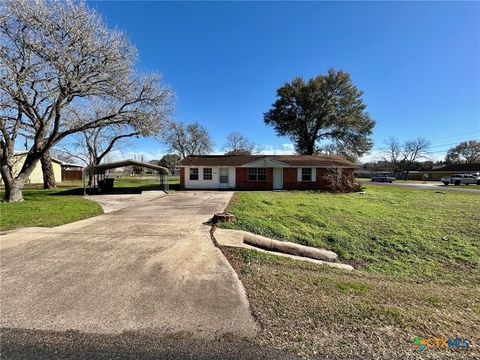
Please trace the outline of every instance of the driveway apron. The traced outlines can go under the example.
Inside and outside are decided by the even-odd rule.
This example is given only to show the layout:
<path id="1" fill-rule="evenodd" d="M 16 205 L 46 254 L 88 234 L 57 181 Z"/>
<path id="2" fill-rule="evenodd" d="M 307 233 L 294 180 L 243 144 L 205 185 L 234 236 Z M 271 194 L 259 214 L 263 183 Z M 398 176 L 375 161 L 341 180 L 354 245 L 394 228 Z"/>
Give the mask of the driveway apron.
<path id="1" fill-rule="evenodd" d="M 93 333 L 151 332 L 161 334 L 174 334 L 199 338 L 218 338 L 226 336 L 249 337 L 255 335 L 257 328 L 251 315 L 244 289 L 237 276 L 219 249 L 215 248 L 209 237 L 209 229 L 201 224 L 216 212 L 223 211 L 232 196 L 232 192 L 180 192 L 114 212 L 66 225 L 48 229 L 33 228 L 16 231 L 2 236 L 0 242 L 1 294 L 1 327 L 12 328 L 65 331 L 70 330 Z"/>

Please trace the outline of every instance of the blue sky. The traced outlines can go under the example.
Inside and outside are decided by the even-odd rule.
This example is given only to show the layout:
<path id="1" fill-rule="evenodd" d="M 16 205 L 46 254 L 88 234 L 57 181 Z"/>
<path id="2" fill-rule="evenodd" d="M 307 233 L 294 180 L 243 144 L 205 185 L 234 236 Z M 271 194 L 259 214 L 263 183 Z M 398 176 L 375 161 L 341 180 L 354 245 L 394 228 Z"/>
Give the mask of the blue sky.
<path id="1" fill-rule="evenodd" d="M 269 151 L 279 153 L 291 150 L 290 139 L 277 137 L 273 129 L 263 124 L 263 113 L 269 109 L 275 98 L 276 88 L 297 76 L 308 78 L 325 73 L 329 68 L 342 69 L 350 73 L 355 84 L 364 91 L 367 109 L 375 120 L 373 157 L 390 135 L 402 140 L 423 136 L 431 140 L 432 157 L 440 158 L 451 145 L 464 140 L 480 139 L 480 2 L 334 2 L 193 2 L 89 2 L 105 19 L 110 26 L 124 30 L 139 51 L 139 70 L 160 72 L 177 96 L 175 119 L 189 122 L 198 121 L 209 130 L 218 151 L 222 151 L 227 133 L 235 130 L 240 131 Z M 157 157 L 167 149 L 155 140 L 141 139 L 131 143 L 123 157 L 130 157 L 132 152 L 143 153 L 149 158 Z"/>

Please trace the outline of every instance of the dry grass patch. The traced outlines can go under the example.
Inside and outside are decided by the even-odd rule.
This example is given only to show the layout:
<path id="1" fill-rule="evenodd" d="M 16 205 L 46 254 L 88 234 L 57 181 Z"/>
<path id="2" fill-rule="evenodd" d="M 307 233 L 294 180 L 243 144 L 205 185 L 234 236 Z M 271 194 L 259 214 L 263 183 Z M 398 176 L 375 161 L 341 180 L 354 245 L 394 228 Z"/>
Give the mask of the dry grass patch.
<path id="1" fill-rule="evenodd" d="M 462 352 L 443 349 L 426 350 L 419 352 L 412 344 L 414 337 L 446 337 L 465 336 L 478 344 L 480 331 L 480 289 L 474 284 L 461 286 L 412 281 L 398 281 L 383 275 L 357 271 L 349 273 L 312 264 L 263 254 L 259 252 L 244 249 L 222 248 L 225 254 L 239 275 L 246 289 L 254 315 L 262 328 L 260 343 L 291 351 L 305 356 L 326 359 L 372 358 L 381 359 L 416 359 L 473 358 L 480 355 L 477 347 Z"/>

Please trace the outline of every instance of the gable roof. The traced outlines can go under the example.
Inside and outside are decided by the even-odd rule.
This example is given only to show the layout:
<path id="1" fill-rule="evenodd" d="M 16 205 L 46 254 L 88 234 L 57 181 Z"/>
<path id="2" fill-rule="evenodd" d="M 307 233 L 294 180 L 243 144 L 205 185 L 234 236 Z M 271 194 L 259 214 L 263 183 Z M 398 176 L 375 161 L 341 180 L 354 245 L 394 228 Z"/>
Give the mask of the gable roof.
<path id="1" fill-rule="evenodd" d="M 51 157 L 51 161 L 65 167 L 76 167 L 83 168 L 84 166 L 80 164 L 77 164 L 65 162 L 54 157 Z M 15 152 L 13 156 L 15 157 L 24 156 L 25 156 L 30 152 L 26 151 L 22 151 L 18 152 Z"/>
<path id="2" fill-rule="evenodd" d="M 310 166 L 313 167 L 345 167 L 354 168 L 355 164 L 339 156 L 315 155 L 190 155 L 181 161 L 179 165 L 184 166 L 242 166 L 261 159 L 271 159 L 285 164 L 292 167 Z"/>
<path id="3" fill-rule="evenodd" d="M 480 171 L 480 163 L 474 163 L 468 164 L 462 163 L 458 163 L 456 164 L 452 164 L 446 165 L 442 167 L 436 168 L 430 170 L 426 170 L 423 172 L 446 172 L 444 171 L 451 172 L 476 172 Z"/>

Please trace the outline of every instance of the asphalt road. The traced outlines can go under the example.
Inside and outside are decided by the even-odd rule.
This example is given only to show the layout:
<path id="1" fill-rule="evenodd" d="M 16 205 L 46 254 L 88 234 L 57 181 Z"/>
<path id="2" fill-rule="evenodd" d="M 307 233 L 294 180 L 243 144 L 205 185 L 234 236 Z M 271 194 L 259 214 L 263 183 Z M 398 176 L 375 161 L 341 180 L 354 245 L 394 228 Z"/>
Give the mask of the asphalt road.
<path id="1" fill-rule="evenodd" d="M 391 183 L 383 183 L 367 181 L 361 181 L 361 183 L 366 184 L 378 186 L 384 186 L 403 187 L 419 189 L 423 189 L 441 191 L 452 191 L 470 193 L 475 193 L 480 195 L 480 190 L 476 189 L 469 189 L 468 186 L 463 185 L 459 186 L 450 185 L 446 186 L 442 184 L 436 183 L 414 183 L 404 182 L 400 180 Z"/>
<path id="2" fill-rule="evenodd" d="M 191 339 L 158 337 L 153 335 L 130 333 L 115 335 L 85 334 L 71 331 L 67 332 L 38 331 L 14 329 L 1 329 L 0 333 L 1 347 L 0 357 L 5 360 L 89 359 L 93 360 L 108 359 L 134 359 L 151 360 L 155 359 L 190 360 L 212 360 L 257 359 L 276 360 L 301 359 L 281 351 L 260 346 L 247 341 L 230 341 L 226 339 L 213 341 Z"/>

